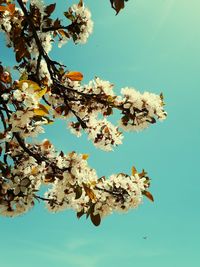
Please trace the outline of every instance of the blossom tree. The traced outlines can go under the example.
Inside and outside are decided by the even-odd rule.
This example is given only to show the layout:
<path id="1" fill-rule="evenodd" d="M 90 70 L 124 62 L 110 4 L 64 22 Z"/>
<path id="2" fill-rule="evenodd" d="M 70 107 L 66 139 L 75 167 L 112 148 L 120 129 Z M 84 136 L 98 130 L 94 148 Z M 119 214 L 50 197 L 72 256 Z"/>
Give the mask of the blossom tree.
<path id="1" fill-rule="evenodd" d="M 44 132 L 44 125 L 52 124 L 56 119 L 62 119 L 67 121 L 70 131 L 79 137 L 84 131 L 95 147 L 108 151 L 121 144 L 123 137 L 123 131 L 140 131 L 155 123 L 166 118 L 162 94 L 158 95 L 147 92 L 141 93 L 134 89 L 126 87 L 121 89 L 121 95 L 116 95 L 113 89 L 114 85 L 97 77 L 87 84 L 82 84 L 83 76 L 81 72 L 71 71 L 48 55 L 54 45 L 60 46 L 72 41 L 76 44 L 85 44 L 93 29 L 93 24 L 90 11 L 81 0 L 64 12 L 65 20 L 51 18 L 57 4 L 46 5 L 42 0 L 0 0 L 0 30 L 5 35 L 7 46 L 13 49 L 16 59 L 16 64 L 14 68 L 18 71 L 18 80 L 13 77 L 9 69 L 0 64 L 0 115 L 1 119 L 0 134 L 0 215 L 5 216 L 17 216 L 29 211 L 37 202 L 44 201 L 49 211 L 54 212 L 69 209 L 75 210 L 79 219 L 83 215 L 90 218 L 94 225 L 99 225 L 102 218 L 114 211 L 124 212 L 137 207 L 141 203 L 143 195 L 153 201 L 153 197 L 148 190 L 150 184 L 150 180 L 145 171 L 138 172 L 133 166 L 131 174 L 120 173 L 114 174 L 109 177 L 98 177 L 96 171 L 89 166 L 87 162 L 88 155 L 72 152 L 65 154 L 56 150 L 51 142 L 46 139 L 41 142 L 36 141 L 35 137 Z M 107 119 L 116 110 L 120 111 L 121 116 L 118 127 Z M 110 0 L 111 4 L 118 14 L 124 6 L 124 0 Z M 43 197 L 40 192 L 41 185 L 46 185 L 46 192 Z"/>

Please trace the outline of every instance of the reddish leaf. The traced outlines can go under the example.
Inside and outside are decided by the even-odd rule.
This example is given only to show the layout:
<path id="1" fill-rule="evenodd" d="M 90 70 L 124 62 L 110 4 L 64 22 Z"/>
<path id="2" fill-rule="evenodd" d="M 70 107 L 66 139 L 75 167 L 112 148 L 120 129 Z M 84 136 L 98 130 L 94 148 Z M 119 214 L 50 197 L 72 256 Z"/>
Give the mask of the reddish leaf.
<path id="1" fill-rule="evenodd" d="M 8 7 L 8 11 L 9 11 L 11 15 L 13 15 L 15 11 L 15 4 L 9 4 Z"/>
<path id="2" fill-rule="evenodd" d="M 49 16 L 52 14 L 55 9 L 56 5 L 56 3 L 48 5 L 45 9 L 45 13 Z"/>
<path id="3" fill-rule="evenodd" d="M 66 77 L 73 81 L 81 81 L 83 78 L 83 74 L 79 72 L 73 71 L 69 72 L 63 76 Z"/>
<path id="4" fill-rule="evenodd" d="M 12 16 L 14 14 L 15 10 L 15 4 L 9 4 L 6 6 L 0 6 L 0 12 L 3 12 L 8 11 Z"/>

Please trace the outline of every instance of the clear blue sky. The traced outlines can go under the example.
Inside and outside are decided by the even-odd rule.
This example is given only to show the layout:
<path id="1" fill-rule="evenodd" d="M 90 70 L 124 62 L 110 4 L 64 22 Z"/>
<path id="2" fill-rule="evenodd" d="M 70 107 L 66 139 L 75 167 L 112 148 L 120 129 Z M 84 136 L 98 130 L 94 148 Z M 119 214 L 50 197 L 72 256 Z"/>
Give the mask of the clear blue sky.
<path id="1" fill-rule="evenodd" d="M 112 81 L 116 86 L 116 91 L 125 86 L 133 86 L 141 90 L 164 93 L 168 119 L 140 133 L 131 133 L 125 134 L 124 144 L 111 153 L 107 153 L 97 150 L 87 140 L 85 136 L 79 139 L 69 134 L 64 123 L 60 122 L 48 128 L 46 134 L 42 138 L 49 137 L 58 149 L 62 149 L 67 152 L 73 150 L 90 154 L 90 165 L 96 168 L 99 175 L 107 175 L 121 171 L 130 172 L 131 165 L 135 165 L 138 169 L 145 168 L 152 179 L 151 191 L 156 199 L 154 204 L 144 200 L 144 204 L 137 210 L 124 215 L 117 214 L 107 217 L 99 228 L 94 227 L 91 223 L 83 218 L 78 221 L 74 213 L 70 211 L 57 214 L 49 214 L 41 204 L 25 215 L 14 219 L 0 218 L 1 236 L 0 254 L 2 267 L 33 267 L 37 266 L 48 267 L 116 267 L 120 266 L 129 267 L 200 267 L 200 215 L 199 211 L 200 201 L 200 176 L 199 172 L 200 160 L 199 154 L 200 148 L 200 20 L 199 12 L 200 8 L 200 0 L 130 0 L 125 10 L 116 17 L 110 8 L 108 0 L 100 1 L 89 0 L 85 2 L 91 7 L 95 24 L 94 33 L 85 46 L 75 46 L 70 44 L 60 49 L 55 49 L 52 55 L 58 60 L 62 60 L 70 69 L 84 72 L 85 83 L 96 75 L 104 79 Z M 8 61 L 9 50 L 2 50 L 3 43 L 1 38 L 1 58 L 8 65 L 12 65 L 12 60 Z M 59 11 L 64 11 L 67 1 L 58 0 Z"/>

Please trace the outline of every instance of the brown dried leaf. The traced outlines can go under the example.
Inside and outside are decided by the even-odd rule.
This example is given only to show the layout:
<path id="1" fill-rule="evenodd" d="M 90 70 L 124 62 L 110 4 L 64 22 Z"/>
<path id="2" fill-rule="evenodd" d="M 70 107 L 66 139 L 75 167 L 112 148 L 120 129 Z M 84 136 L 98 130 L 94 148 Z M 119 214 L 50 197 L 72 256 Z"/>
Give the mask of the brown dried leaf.
<path id="1" fill-rule="evenodd" d="M 59 29 L 58 31 L 61 36 L 63 37 L 70 38 L 69 34 L 65 31 L 63 29 Z"/>
<path id="2" fill-rule="evenodd" d="M 147 198 L 153 202 L 154 202 L 154 199 L 151 193 L 147 191 L 143 191 L 142 194 L 146 196 Z"/>
<path id="3" fill-rule="evenodd" d="M 101 222 L 101 218 L 99 214 L 94 215 L 93 213 L 90 213 L 90 217 L 92 222 L 95 226 L 99 226 Z"/>
<path id="4" fill-rule="evenodd" d="M 137 171 L 135 167 L 133 165 L 132 167 L 132 175 L 133 177 L 136 173 L 137 175 Z"/>
<path id="5" fill-rule="evenodd" d="M 5 83 L 10 83 L 12 80 L 11 76 L 9 72 L 6 71 L 4 72 L 0 75 L 0 81 L 4 82 Z"/>
<path id="6" fill-rule="evenodd" d="M 83 184 L 84 189 L 87 196 L 92 200 L 96 201 L 96 196 L 91 188 L 90 188 L 85 184 Z"/>
<path id="7" fill-rule="evenodd" d="M 77 218 L 80 219 L 84 214 L 84 209 L 79 212 L 77 212 Z"/>
<path id="8" fill-rule="evenodd" d="M 46 7 L 44 11 L 45 11 L 45 13 L 49 16 L 54 12 L 56 5 L 56 3 L 52 4 L 51 4 Z"/>
<path id="9" fill-rule="evenodd" d="M 79 7 L 82 7 L 83 5 L 83 0 L 80 0 L 78 4 Z"/>
<path id="10" fill-rule="evenodd" d="M 116 10 L 116 16 L 120 11 L 120 10 L 124 8 L 125 4 L 124 6 L 124 0 L 110 0 L 112 8 Z"/>

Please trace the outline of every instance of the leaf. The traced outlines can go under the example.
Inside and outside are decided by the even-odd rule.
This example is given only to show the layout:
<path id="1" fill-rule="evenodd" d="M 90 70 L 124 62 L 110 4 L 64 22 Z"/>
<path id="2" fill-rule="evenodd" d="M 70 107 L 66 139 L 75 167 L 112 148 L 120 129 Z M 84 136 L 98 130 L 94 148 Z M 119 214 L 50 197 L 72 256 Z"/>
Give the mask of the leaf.
<path id="1" fill-rule="evenodd" d="M 146 177 L 147 173 L 148 172 L 145 172 L 144 168 L 141 173 L 138 174 L 140 178 L 145 177 Z"/>
<path id="2" fill-rule="evenodd" d="M 110 0 L 110 1 L 112 8 L 116 10 L 116 16 L 120 11 L 120 10 L 124 8 L 124 0 Z"/>
<path id="3" fill-rule="evenodd" d="M 57 18 L 54 22 L 54 26 L 55 28 L 59 28 L 61 25 L 60 20 Z"/>
<path id="4" fill-rule="evenodd" d="M 68 19 L 72 21 L 74 21 L 75 18 L 73 14 L 71 13 L 73 12 L 64 12 L 64 16 Z"/>
<path id="5" fill-rule="evenodd" d="M 111 107 L 109 106 L 108 105 L 107 109 L 103 114 L 104 116 L 108 116 L 114 113 L 113 112 L 113 111 Z"/>
<path id="6" fill-rule="evenodd" d="M 10 73 L 9 73 L 6 71 L 4 72 L 0 75 L 0 81 L 1 81 L 5 83 L 10 83 L 12 80 Z"/>
<path id="7" fill-rule="evenodd" d="M 142 194 L 146 196 L 147 198 L 153 202 L 154 202 L 154 199 L 151 193 L 147 191 L 143 191 Z"/>
<path id="8" fill-rule="evenodd" d="M 76 193 L 75 199 L 79 199 L 82 195 L 82 188 L 79 186 L 78 185 L 75 189 L 75 193 Z"/>
<path id="9" fill-rule="evenodd" d="M 28 75 L 27 71 L 24 71 L 21 75 L 19 79 L 19 81 L 26 80 L 28 79 Z"/>
<path id="10" fill-rule="evenodd" d="M 8 11 L 12 16 L 14 14 L 15 10 L 15 4 L 9 4 L 6 6 L 0 6 L 0 12 L 3 12 Z"/>
<path id="11" fill-rule="evenodd" d="M 79 72 L 74 71 L 70 71 L 72 72 L 69 72 L 63 76 L 68 78 L 72 81 L 82 81 L 83 77 L 83 74 Z"/>
<path id="12" fill-rule="evenodd" d="M 18 62 L 22 61 L 21 60 L 25 55 L 26 51 L 21 49 L 22 50 L 18 50 L 15 55 L 17 63 Z"/>
<path id="13" fill-rule="evenodd" d="M 54 176 L 52 175 L 54 174 L 46 174 L 44 180 L 45 183 L 53 183 L 55 180 Z"/>
<path id="14" fill-rule="evenodd" d="M 34 110 L 35 115 L 39 116 L 43 116 L 49 114 L 49 110 L 48 112 L 49 107 L 47 106 L 45 106 L 41 104 L 37 105 L 40 107 L 35 109 Z"/>
<path id="15" fill-rule="evenodd" d="M 51 147 L 52 145 L 50 141 L 46 139 L 46 141 L 45 139 L 42 143 L 42 146 L 46 149 L 52 148 Z"/>
<path id="16" fill-rule="evenodd" d="M 83 184 L 84 189 L 87 196 L 92 200 L 96 200 L 96 196 L 91 188 L 90 188 L 85 184 Z"/>
<path id="17" fill-rule="evenodd" d="M 36 175 L 38 173 L 38 169 L 35 165 L 34 167 L 32 167 L 31 173 L 32 175 Z"/>
<path id="18" fill-rule="evenodd" d="M 61 36 L 63 37 L 70 38 L 70 36 L 67 32 L 62 29 L 59 29 L 58 31 Z"/>
<path id="19" fill-rule="evenodd" d="M 82 7 L 83 5 L 83 0 L 80 0 L 78 4 L 78 7 Z"/>
<path id="20" fill-rule="evenodd" d="M 15 4 L 8 4 L 8 11 L 9 11 L 11 15 L 13 15 L 15 11 Z"/>
<path id="21" fill-rule="evenodd" d="M 77 212 L 77 218 L 80 219 L 84 214 L 84 209 L 83 209 L 79 212 Z"/>
<path id="22" fill-rule="evenodd" d="M 109 103 L 113 103 L 115 99 L 114 97 L 109 95 L 107 98 L 107 100 Z"/>
<path id="23" fill-rule="evenodd" d="M 101 222 L 101 218 L 99 214 L 94 215 L 93 213 L 90 213 L 90 217 L 92 222 L 95 226 L 99 226 Z"/>
<path id="24" fill-rule="evenodd" d="M 44 11 L 49 17 L 54 11 L 56 6 L 56 3 L 52 4 L 51 4 L 46 7 Z"/>
<path id="25" fill-rule="evenodd" d="M 86 218 L 87 220 L 88 218 L 90 215 L 90 214 L 94 212 L 94 208 L 95 204 L 90 201 L 89 203 L 89 207 L 87 211 Z"/>
<path id="26" fill-rule="evenodd" d="M 31 184 L 31 181 L 27 178 L 25 178 L 21 180 L 20 185 L 20 186 L 27 187 Z"/>
<path id="27" fill-rule="evenodd" d="M 137 171 L 135 167 L 133 165 L 132 167 L 132 175 L 133 177 L 136 173 L 137 175 Z"/>
<path id="28" fill-rule="evenodd" d="M 82 157 L 83 160 L 87 160 L 89 157 L 89 155 L 87 154 L 83 154 Z"/>
<path id="29" fill-rule="evenodd" d="M 3 12 L 8 11 L 8 7 L 6 6 L 0 6 L 0 12 Z"/>
<path id="30" fill-rule="evenodd" d="M 45 87 L 45 88 L 40 90 L 40 91 L 37 92 L 37 97 L 40 98 L 44 95 L 45 95 L 47 91 L 47 87 Z"/>
<path id="31" fill-rule="evenodd" d="M 18 88 L 21 89 L 22 89 L 23 83 L 27 83 L 28 84 L 28 88 L 29 87 L 35 91 L 40 91 L 41 89 L 39 85 L 35 82 L 30 80 L 20 80 L 17 85 Z"/>

